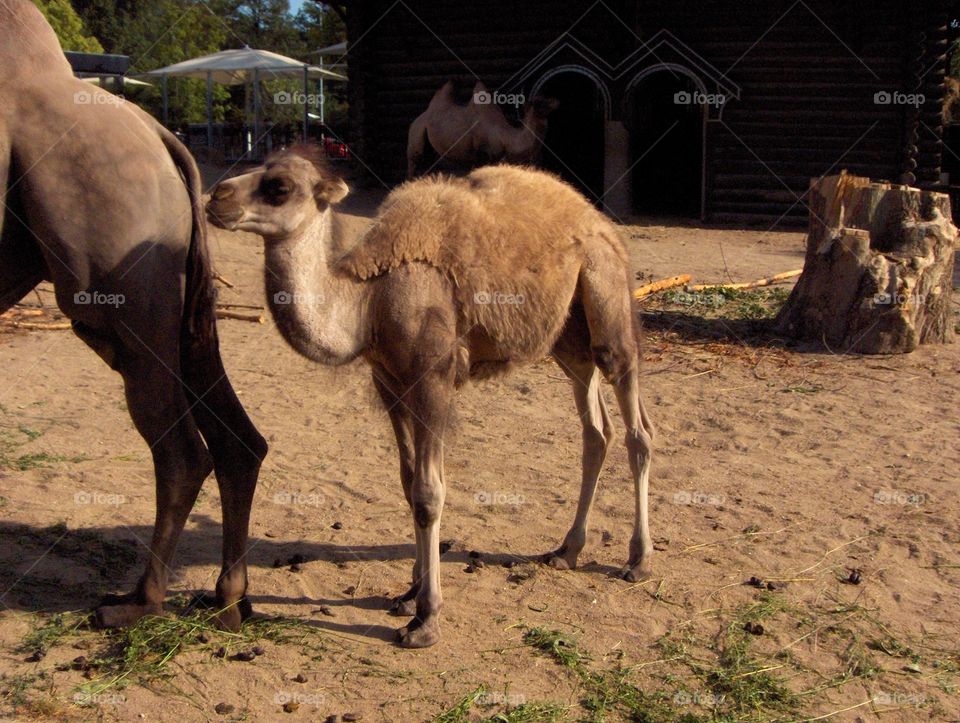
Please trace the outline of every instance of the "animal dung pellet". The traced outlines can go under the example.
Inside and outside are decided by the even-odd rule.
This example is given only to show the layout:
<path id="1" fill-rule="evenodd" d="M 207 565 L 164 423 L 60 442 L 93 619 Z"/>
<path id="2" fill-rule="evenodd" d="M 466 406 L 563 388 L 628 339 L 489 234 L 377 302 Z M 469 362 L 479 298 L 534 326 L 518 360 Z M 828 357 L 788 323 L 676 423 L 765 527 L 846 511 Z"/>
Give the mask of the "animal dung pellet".
<path id="1" fill-rule="evenodd" d="M 256 654 L 252 651 L 249 650 L 245 651 L 241 651 L 230 657 L 230 659 L 241 662 L 248 662 L 252 661 L 256 658 Z"/>
<path id="2" fill-rule="evenodd" d="M 221 658 L 225 658 L 226 652 L 225 648 L 221 646 L 213 653 L 213 657 Z"/>
<path id="3" fill-rule="evenodd" d="M 229 703 L 221 702 L 216 705 L 214 709 L 217 714 L 222 715 L 228 715 L 234 712 L 235 706 Z"/>
<path id="4" fill-rule="evenodd" d="M 294 701 L 290 701 L 283 704 L 283 708 L 284 712 L 288 713 L 292 713 L 298 710 L 300 706 L 300 704 Z"/>
<path id="5" fill-rule="evenodd" d="M 343 526 L 341 522 L 340 521 L 336 521 L 331 525 L 332 529 L 337 530 L 341 530 Z"/>
<path id="6" fill-rule="evenodd" d="M 302 683 L 306 683 L 308 679 L 307 678 L 303 673 L 298 673 L 292 680 L 294 681 L 292 682 Z"/>
<path id="7" fill-rule="evenodd" d="M 763 626 L 759 623 L 755 622 L 747 622 L 744 626 L 744 630 L 750 634 L 759 636 L 764 634 L 764 630 Z"/>
<path id="8" fill-rule="evenodd" d="M 254 646 L 251 651 L 254 655 L 259 657 L 260 656 L 264 655 L 266 651 L 263 647 L 259 646 Z"/>

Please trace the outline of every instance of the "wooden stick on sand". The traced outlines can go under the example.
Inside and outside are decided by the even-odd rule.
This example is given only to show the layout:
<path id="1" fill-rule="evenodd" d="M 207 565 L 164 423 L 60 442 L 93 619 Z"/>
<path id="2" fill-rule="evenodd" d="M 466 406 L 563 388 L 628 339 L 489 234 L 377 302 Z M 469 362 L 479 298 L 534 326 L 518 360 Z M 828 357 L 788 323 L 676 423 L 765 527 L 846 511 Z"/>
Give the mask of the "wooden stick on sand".
<path id="1" fill-rule="evenodd" d="M 687 284 L 693 278 L 688 274 L 682 274 L 652 282 L 642 286 L 634 290 L 634 298 L 639 300 L 654 293 Z"/>

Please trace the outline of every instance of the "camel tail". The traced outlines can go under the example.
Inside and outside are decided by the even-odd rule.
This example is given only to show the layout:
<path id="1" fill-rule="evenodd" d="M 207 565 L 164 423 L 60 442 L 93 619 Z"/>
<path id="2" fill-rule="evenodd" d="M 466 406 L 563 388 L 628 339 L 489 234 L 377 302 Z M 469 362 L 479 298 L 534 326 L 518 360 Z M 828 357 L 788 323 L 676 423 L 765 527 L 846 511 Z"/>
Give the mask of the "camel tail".
<path id="1" fill-rule="evenodd" d="M 196 162 L 184 145 L 168 130 L 158 124 L 161 137 L 175 164 L 184 177 L 192 209 L 192 230 L 186 258 L 186 281 L 181 336 L 185 347 L 204 345 L 216 337 L 216 313 L 215 308 L 216 292 L 213 282 L 213 275 L 206 234 L 206 223 L 202 206 L 202 182 Z"/>

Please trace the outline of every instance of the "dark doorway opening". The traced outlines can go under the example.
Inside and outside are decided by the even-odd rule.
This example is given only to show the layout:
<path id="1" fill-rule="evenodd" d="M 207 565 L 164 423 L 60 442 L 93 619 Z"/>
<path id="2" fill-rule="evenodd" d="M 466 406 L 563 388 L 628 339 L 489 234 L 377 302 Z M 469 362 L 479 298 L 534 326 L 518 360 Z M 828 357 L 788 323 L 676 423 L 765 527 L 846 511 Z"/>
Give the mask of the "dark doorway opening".
<path id="1" fill-rule="evenodd" d="M 627 123 L 631 141 L 630 154 L 632 201 L 636 213 L 700 218 L 702 211 L 703 155 L 703 137 L 706 108 L 703 104 L 705 99 L 693 79 L 683 74 L 666 69 L 650 74 L 635 85 L 628 98 Z"/>
<path id="2" fill-rule="evenodd" d="M 541 162 L 542 167 L 557 174 L 583 192 L 587 198 L 599 206 L 603 195 L 604 175 L 604 132 L 605 110 L 603 95 L 592 78 L 575 71 L 566 71 L 549 78 L 537 91 L 538 95 L 559 100 L 559 107 L 549 116 Z"/>

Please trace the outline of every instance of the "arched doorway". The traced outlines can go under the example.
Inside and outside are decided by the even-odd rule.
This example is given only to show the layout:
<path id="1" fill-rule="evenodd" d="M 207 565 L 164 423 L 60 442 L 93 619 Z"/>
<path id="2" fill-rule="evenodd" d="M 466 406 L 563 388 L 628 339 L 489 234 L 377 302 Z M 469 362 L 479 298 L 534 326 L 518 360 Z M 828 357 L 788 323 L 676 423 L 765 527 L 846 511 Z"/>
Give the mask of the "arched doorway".
<path id="1" fill-rule="evenodd" d="M 562 177 L 580 190 L 595 204 L 600 205 L 604 192 L 604 130 L 610 104 L 606 88 L 591 72 L 578 66 L 564 66 L 550 71 L 537 82 L 531 91 L 531 96 L 542 96 L 557 99 L 560 105 L 549 117 L 540 166 Z"/>
<path id="2" fill-rule="evenodd" d="M 708 97 L 700 81 L 681 68 L 664 65 L 645 70 L 631 82 L 626 97 L 625 119 L 630 138 L 631 192 L 633 208 L 636 213 L 701 218 L 703 213 L 704 139 Z"/>

